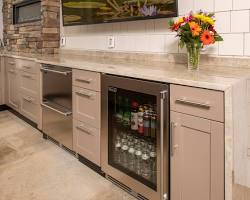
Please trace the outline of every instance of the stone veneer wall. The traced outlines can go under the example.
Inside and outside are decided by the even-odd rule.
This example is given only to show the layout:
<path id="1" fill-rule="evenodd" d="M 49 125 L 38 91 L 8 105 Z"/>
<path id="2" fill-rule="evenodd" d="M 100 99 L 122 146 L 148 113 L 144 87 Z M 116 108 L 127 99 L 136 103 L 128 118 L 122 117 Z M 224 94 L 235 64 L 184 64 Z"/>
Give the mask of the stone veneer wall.
<path id="1" fill-rule="evenodd" d="M 5 44 L 7 46 L 7 50 L 12 51 L 18 52 L 33 53 L 52 54 L 58 52 L 60 37 L 60 0 L 41 0 L 41 5 L 42 15 L 40 21 L 24 23 L 25 24 L 13 24 L 13 4 L 18 3 L 24 0 L 3 0 L 3 17 L 4 31 L 3 35 Z"/>

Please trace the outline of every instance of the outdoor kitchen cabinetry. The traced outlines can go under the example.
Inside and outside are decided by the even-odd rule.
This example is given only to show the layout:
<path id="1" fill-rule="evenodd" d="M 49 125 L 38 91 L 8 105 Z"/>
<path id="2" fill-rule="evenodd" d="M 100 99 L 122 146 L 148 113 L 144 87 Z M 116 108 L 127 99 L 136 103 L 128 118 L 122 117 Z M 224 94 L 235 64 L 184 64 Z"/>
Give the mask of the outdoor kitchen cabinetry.
<path id="1" fill-rule="evenodd" d="M 10 107 L 29 119 L 35 123 L 38 124 L 38 128 L 40 128 L 41 122 L 41 117 L 40 94 L 40 80 L 39 71 L 40 67 L 36 62 L 28 60 L 11 58 L 7 56 L 5 60 L 6 76 L 6 104 Z"/>
<path id="2" fill-rule="evenodd" d="M 16 65 L 16 60 L 13 58 L 9 58 L 8 56 L 5 60 L 6 72 L 6 104 L 13 109 L 19 112 L 20 106 L 19 95 L 19 91 L 18 86 L 19 78 L 18 71 Z"/>
<path id="3" fill-rule="evenodd" d="M 224 116 L 224 102 L 223 93 L 215 91 L 182 86 L 171 85 L 171 95 L 170 99 L 171 109 L 171 118 L 170 122 L 171 138 L 170 146 L 171 152 L 171 200 L 185 200 L 189 199 L 196 200 L 224 200 Z"/>
<path id="4" fill-rule="evenodd" d="M 2 57 L 0 57 L 0 105 L 3 105 L 5 103 L 4 96 L 5 96 L 4 94 L 5 90 L 4 88 L 5 84 L 4 79 L 5 81 L 4 71 L 5 73 L 4 66 L 4 58 Z"/>
<path id="5" fill-rule="evenodd" d="M 100 73 L 91 72 L 80 70 L 73 70 L 73 120 L 74 118 L 73 127 L 74 125 L 73 134 L 73 148 L 77 153 L 86 158 L 100 167 L 100 124 L 101 108 L 100 85 Z"/>

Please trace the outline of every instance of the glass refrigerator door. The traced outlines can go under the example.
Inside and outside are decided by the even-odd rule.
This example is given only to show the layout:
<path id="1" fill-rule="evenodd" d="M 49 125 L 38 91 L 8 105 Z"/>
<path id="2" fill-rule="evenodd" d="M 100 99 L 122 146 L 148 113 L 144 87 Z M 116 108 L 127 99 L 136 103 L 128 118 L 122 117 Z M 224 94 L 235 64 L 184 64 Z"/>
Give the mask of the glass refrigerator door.
<path id="1" fill-rule="evenodd" d="M 108 164 L 128 175 L 154 190 L 157 190 L 157 136 L 158 113 L 157 112 L 157 97 L 155 96 L 114 87 L 109 87 L 108 92 Z"/>

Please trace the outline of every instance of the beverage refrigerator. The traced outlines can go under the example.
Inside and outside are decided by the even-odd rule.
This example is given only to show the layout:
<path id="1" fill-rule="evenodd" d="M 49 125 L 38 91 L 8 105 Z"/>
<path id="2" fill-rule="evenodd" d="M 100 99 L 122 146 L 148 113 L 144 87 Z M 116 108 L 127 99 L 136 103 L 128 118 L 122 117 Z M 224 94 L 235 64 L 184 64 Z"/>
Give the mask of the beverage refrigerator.
<path id="1" fill-rule="evenodd" d="M 170 180 L 169 165 L 170 159 L 169 117 L 169 86 L 166 84 L 116 76 L 104 74 L 102 77 L 102 124 L 101 147 L 101 164 L 102 170 L 106 173 L 106 177 L 120 186 L 138 198 L 144 200 L 164 200 L 169 199 Z"/>

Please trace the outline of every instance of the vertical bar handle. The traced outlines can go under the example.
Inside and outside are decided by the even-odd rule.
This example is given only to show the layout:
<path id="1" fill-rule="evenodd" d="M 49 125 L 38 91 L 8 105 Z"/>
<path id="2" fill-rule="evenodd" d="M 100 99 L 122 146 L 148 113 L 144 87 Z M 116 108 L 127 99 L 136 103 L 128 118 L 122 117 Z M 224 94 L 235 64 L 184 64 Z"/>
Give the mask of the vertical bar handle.
<path id="1" fill-rule="evenodd" d="M 161 105 L 160 114 L 160 158 L 161 156 L 160 163 L 160 176 L 161 174 L 160 181 L 160 186 L 161 198 L 162 200 L 166 200 L 168 199 L 168 195 L 165 193 L 164 188 L 164 154 L 164 126 L 165 128 L 164 121 L 165 121 L 164 118 L 165 118 L 164 111 L 165 110 L 164 105 L 165 99 L 168 92 L 167 90 L 160 92 L 161 96 L 161 100 L 160 101 Z"/>
<path id="2" fill-rule="evenodd" d="M 170 125 L 170 155 L 173 156 L 174 156 L 174 130 L 177 125 L 177 123 L 173 122 L 171 122 Z"/>

